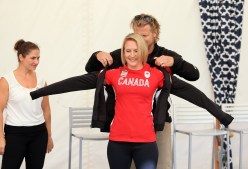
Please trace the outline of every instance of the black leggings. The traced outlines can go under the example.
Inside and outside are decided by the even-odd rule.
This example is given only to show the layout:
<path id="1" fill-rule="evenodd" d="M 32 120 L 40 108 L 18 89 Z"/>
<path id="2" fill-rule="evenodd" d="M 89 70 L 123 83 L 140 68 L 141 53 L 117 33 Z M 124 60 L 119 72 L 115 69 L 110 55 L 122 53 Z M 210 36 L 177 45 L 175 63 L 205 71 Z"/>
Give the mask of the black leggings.
<path id="1" fill-rule="evenodd" d="M 22 163 L 24 158 L 25 158 L 26 165 L 26 169 L 42 169 L 44 164 L 45 156 L 47 148 L 47 144 L 48 138 L 47 130 L 45 124 L 41 124 L 41 125 L 29 127 L 17 127 L 13 126 L 5 125 L 5 133 L 6 145 L 4 154 L 2 160 L 2 169 L 19 169 Z"/>
<path id="2" fill-rule="evenodd" d="M 111 169 L 130 169 L 131 163 L 133 158 L 136 168 L 137 169 L 156 169 L 158 158 L 158 150 L 156 142 L 147 143 L 143 143 L 123 142 L 109 141 L 107 150 L 108 160 L 110 168 Z"/>

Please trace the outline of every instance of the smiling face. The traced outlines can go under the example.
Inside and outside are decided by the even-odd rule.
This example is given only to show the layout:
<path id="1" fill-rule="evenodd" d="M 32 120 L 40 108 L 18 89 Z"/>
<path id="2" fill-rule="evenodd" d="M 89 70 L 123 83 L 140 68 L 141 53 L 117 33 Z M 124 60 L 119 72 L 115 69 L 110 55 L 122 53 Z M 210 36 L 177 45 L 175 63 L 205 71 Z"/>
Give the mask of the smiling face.
<path id="1" fill-rule="evenodd" d="M 142 36 L 139 36 L 141 35 L 134 33 L 132 33 L 128 35 L 124 39 L 122 47 L 121 58 L 123 65 L 127 65 L 129 69 L 137 70 L 142 69 L 147 60 L 148 52 L 148 48 L 146 43 Z"/>
<path id="2" fill-rule="evenodd" d="M 38 66 L 40 57 L 40 53 L 39 49 L 32 49 L 25 57 L 21 54 L 20 53 L 19 58 L 20 62 L 19 63 L 28 70 L 31 71 L 32 71 L 36 70 L 37 66 Z"/>
<path id="3" fill-rule="evenodd" d="M 127 66 L 131 69 L 136 70 L 142 69 L 143 66 L 142 59 L 138 52 L 138 48 L 137 43 L 133 40 L 127 40 L 124 47 L 124 52 L 123 50 L 124 57 L 126 61 Z"/>

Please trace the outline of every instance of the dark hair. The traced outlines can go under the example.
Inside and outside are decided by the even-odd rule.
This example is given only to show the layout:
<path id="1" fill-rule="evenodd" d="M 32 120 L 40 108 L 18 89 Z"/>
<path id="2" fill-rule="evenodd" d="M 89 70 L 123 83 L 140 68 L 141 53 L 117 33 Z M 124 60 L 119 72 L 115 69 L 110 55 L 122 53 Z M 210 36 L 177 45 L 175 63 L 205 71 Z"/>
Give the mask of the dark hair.
<path id="1" fill-rule="evenodd" d="M 36 49 L 40 50 L 39 49 L 38 45 L 35 44 L 35 43 L 28 41 L 26 42 L 22 39 L 19 40 L 15 43 L 14 50 L 18 51 L 17 52 L 18 61 L 21 61 L 19 60 L 19 56 L 21 53 L 24 58 L 25 58 L 27 54 L 29 54 L 30 51 Z"/>

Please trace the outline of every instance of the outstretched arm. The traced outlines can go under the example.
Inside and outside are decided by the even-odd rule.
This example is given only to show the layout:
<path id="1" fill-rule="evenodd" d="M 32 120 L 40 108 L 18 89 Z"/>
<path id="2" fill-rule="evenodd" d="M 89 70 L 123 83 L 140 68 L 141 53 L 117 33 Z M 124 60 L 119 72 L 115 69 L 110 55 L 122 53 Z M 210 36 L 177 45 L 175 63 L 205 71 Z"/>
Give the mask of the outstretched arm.
<path id="1" fill-rule="evenodd" d="M 49 85 L 32 92 L 30 92 L 30 94 L 33 100 L 43 96 L 58 94 L 70 92 L 75 91 L 92 89 L 96 88 L 96 85 L 98 76 L 98 72 L 93 72 L 79 76 L 72 77 L 55 83 Z"/>
<path id="2" fill-rule="evenodd" d="M 191 81 L 195 81 L 199 79 L 200 75 L 200 73 L 196 66 L 195 66 L 192 64 L 184 60 L 182 59 L 184 58 L 179 58 L 175 57 L 174 60 L 174 64 L 171 68 L 171 69 L 174 75 L 175 74 L 176 74 L 185 79 Z"/>
<path id="3" fill-rule="evenodd" d="M 172 76 L 172 83 L 171 94 L 173 94 L 190 102 L 200 107 L 205 109 L 209 112 L 216 118 L 225 126 L 227 126 L 232 122 L 233 118 L 232 116 L 222 111 L 220 107 L 219 107 L 202 92 L 198 89 L 192 85 L 186 82 L 181 80 L 174 76 Z"/>
<path id="4" fill-rule="evenodd" d="M 165 49 L 167 48 L 162 48 L 162 53 L 159 53 L 160 55 L 161 56 L 156 59 L 155 63 L 157 66 L 161 66 L 160 63 L 163 63 L 163 67 L 164 66 L 170 67 L 172 74 L 176 74 L 185 79 L 191 81 L 195 81 L 199 79 L 200 74 L 198 69 L 192 64 L 183 59 L 183 57 L 177 53 L 171 50 Z"/>

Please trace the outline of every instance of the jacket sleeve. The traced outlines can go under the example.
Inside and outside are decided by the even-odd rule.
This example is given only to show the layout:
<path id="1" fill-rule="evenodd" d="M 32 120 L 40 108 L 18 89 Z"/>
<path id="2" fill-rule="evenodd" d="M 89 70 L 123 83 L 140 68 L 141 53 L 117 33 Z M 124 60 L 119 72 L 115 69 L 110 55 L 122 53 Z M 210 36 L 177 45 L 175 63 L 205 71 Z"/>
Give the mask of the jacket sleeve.
<path id="1" fill-rule="evenodd" d="M 174 63 L 172 67 L 171 68 L 172 74 L 176 74 L 181 77 L 187 80 L 191 81 L 195 81 L 199 79 L 200 75 L 199 71 L 196 66 L 184 60 L 181 55 L 180 55 L 175 52 L 170 50 L 166 50 L 165 55 L 172 56 L 174 59 Z"/>
<path id="2" fill-rule="evenodd" d="M 101 62 L 98 61 L 96 55 L 98 52 L 101 52 L 99 51 L 95 52 L 91 55 L 91 56 L 86 64 L 85 69 L 87 72 L 99 71 L 103 69 L 104 68 Z"/>
<path id="3" fill-rule="evenodd" d="M 86 64 L 85 69 L 88 72 L 99 71 L 103 69 L 104 68 L 102 64 L 102 63 L 97 60 L 96 55 L 99 51 L 97 51 L 92 54 L 90 58 Z M 118 49 L 117 50 L 110 52 L 110 56 L 111 55 L 113 59 L 113 63 L 114 64 L 110 65 L 109 69 L 117 68 L 121 66 L 122 66 L 121 57 L 121 51 L 122 50 Z"/>
<path id="4" fill-rule="evenodd" d="M 198 89 L 192 85 L 181 80 L 174 76 L 172 76 L 172 83 L 171 94 L 173 94 L 194 104 L 200 107 L 205 109 L 221 122 L 223 125 L 227 126 L 232 122 L 233 118 L 232 116 L 222 111 L 220 107 L 217 105 L 211 100 L 202 92 Z"/>
<path id="5" fill-rule="evenodd" d="M 58 94 L 70 92 L 75 91 L 92 89 L 96 88 L 96 85 L 98 76 L 98 72 L 93 72 L 91 73 L 90 73 L 79 76 L 72 77 L 55 83 L 49 85 L 45 87 L 39 89 L 32 92 L 30 92 L 30 95 L 33 100 L 43 96 Z"/>
<path id="6" fill-rule="evenodd" d="M 156 131 L 161 131 L 165 128 L 164 127 L 165 122 L 171 122 L 171 118 L 169 115 L 168 110 L 170 106 L 168 99 L 170 93 L 171 87 L 170 74 L 164 69 L 160 67 L 157 68 L 162 71 L 164 75 L 164 82 L 162 90 L 160 90 L 160 93 L 156 102 L 156 98 L 154 101 L 153 108 L 153 115 L 154 115 L 153 119 L 154 123 L 154 127 Z M 154 111 L 154 105 L 156 106 Z M 166 105 L 165 103 L 166 101 Z"/>

